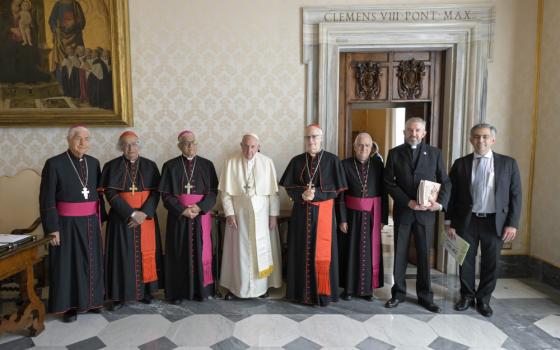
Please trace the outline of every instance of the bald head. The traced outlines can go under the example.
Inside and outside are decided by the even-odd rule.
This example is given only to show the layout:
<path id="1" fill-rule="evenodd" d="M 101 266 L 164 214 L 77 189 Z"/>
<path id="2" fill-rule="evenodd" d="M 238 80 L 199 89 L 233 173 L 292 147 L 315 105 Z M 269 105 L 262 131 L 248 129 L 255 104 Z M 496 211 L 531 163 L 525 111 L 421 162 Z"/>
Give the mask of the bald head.
<path id="1" fill-rule="evenodd" d="M 357 158 L 361 163 L 367 160 L 371 154 L 373 141 L 371 136 L 367 133 L 363 132 L 358 134 L 354 142 L 354 150 Z"/>
<path id="2" fill-rule="evenodd" d="M 306 127 L 304 137 L 305 141 L 306 151 L 312 156 L 313 156 L 321 151 L 321 147 L 323 132 L 321 128 L 317 124 L 313 124 Z"/>

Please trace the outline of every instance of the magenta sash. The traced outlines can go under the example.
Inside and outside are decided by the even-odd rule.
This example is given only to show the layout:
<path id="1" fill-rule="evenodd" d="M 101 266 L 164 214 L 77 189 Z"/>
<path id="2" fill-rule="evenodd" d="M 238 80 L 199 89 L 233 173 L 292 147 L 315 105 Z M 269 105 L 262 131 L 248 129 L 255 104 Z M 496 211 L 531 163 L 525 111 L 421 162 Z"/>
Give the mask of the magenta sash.
<path id="1" fill-rule="evenodd" d="M 203 276 L 203 283 L 205 287 L 213 282 L 212 269 L 212 246 L 211 235 L 212 219 L 210 214 L 207 213 L 200 216 L 202 231 L 202 254 Z M 195 204 L 201 201 L 204 195 L 187 194 L 183 194 L 176 197 L 183 206 Z"/>
<path id="2" fill-rule="evenodd" d="M 87 216 L 97 214 L 98 206 L 98 201 L 91 201 L 89 202 L 57 202 L 56 206 L 57 210 L 59 216 Z"/>
<path id="3" fill-rule="evenodd" d="M 362 198 L 345 195 L 345 200 L 347 208 L 357 211 L 367 211 L 371 212 L 373 225 L 372 226 L 371 238 L 372 260 L 372 288 L 379 288 L 380 259 L 381 239 L 381 197 Z"/>

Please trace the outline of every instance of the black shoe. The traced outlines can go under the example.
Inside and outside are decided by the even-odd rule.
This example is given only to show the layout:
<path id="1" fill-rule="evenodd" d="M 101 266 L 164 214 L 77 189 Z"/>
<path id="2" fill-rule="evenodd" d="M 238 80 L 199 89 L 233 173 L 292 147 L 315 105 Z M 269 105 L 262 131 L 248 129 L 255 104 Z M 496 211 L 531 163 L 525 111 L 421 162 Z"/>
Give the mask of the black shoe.
<path id="1" fill-rule="evenodd" d="M 235 295 L 233 293 L 229 292 L 228 292 L 224 298 L 224 300 L 232 300 L 236 299 Z"/>
<path id="2" fill-rule="evenodd" d="M 77 320 L 77 311 L 74 309 L 73 309 L 66 311 L 63 315 L 63 319 L 62 317 L 63 322 L 68 323 L 69 323 L 73 322 Z"/>
<path id="3" fill-rule="evenodd" d="M 269 293 L 268 291 L 266 292 L 260 296 L 258 297 L 261 298 L 267 298 L 269 297 Z"/>
<path id="4" fill-rule="evenodd" d="M 392 298 L 386 302 L 385 305 L 386 308 L 394 308 L 398 306 L 401 302 L 399 299 L 395 298 Z"/>
<path id="5" fill-rule="evenodd" d="M 198 296 L 198 295 L 194 297 L 194 300 L 199 302 L 203 302 L 204 300 L 205 299 L 201 296 Z"/>
<path id="6" fill-rule="evenodd" d="M 347 293 L 343 293 L 341 297 L 344 300 L 348 301 L 352 300 L 352 295 Z"/>
<path id="7" fill-rule="evenodd" d="M 139 301 L 142 303 L 145 304 L 151 304 L 153 299 L 154 298 L 150 295 L 145 295 L 145 297 Z"/>
<path id="8" fill-rule="evenodd" d="M 483 316 L 485 317 L 489 317 L 492 316 L 493 312 L 492 308 L 490 306 L 488 303 L 477 303 L 476 308 L 479 313 Z"/>
<path id="9" fill-rule="evenodd" d="M 439 313 L 441 312 L 441 308 L 436 304 L 432 302 L 420 301 L 419 300 L 419 304 L 429 311 L 435 313 Z"/>
<path id="10" fill-rule="evenodd" d="M 363 299 L 369 302 L 375 301 L 374 300 L 374 299 L 373 295 L 365 295 L 367 296 L 362 296 Z"/>
<path id="11" fill-rule="evenodd" d="M 119 301 L 112 301 L 109 307 L 108 306 L 109 311 L 114 311 L 118 310 L 122 308 L 124 303 L 123 303 Z"/>
<path id="12" fill-rule="evenodd" d="M 462 296 L 459 301 L 455 304 L 454 309 L 458 311 L 464 311 L 468 309 L 470 307 L 474 307 L 475 305 L 474 299 L 468 297 L 464 297 Z"/>
<path id="13" fill-rule="evenodd" d="M 88 312 L 89 313 L 91 313 L 98 314 L 102 312 L 102 308 L 97 308 L 93 309 L 89 309 Z"/>

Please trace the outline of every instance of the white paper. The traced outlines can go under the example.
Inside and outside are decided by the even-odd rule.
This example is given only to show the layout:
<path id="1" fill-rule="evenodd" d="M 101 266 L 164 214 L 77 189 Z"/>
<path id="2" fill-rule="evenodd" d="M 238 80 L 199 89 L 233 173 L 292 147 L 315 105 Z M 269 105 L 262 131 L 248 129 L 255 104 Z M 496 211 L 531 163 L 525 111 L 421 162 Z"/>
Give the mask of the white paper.
<path id="1" fill-rule="evenodd" d="M 0 234 L 0 243 L 9 244 L 17 244 L 17 243 L 25 240 L 33 236 L 24 234 L 22 235 L 4 234 Z"/>
<path id="2" fill-rule="evenodd" d="M 455 235 L 455 239 L 451 239 L 447 234 L 443 246 L 454 259 L 461 265 L 462 265 L 470 246 L 468 242 L 467 242 L 462 238 L 458 235 Z"/>

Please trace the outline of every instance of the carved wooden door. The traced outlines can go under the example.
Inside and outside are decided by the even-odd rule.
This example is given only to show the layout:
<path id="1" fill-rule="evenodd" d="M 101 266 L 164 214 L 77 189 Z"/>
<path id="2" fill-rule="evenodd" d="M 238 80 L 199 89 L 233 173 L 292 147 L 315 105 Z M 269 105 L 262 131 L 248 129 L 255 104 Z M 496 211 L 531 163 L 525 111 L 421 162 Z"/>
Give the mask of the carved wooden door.
<path id="1" fill-rule="evenodd" d="M 441 116 L 442 106 L 442 83 L 444 75 L 444 51 L 418 51 L 402 52 L 352 52 L 340 54 L 339 87 L 339 156 L 344 157 L 352 157 L 352 135 L 359 131 L 352 128 L 351 109 L 357 105 L 367 109 L 406 107 L 406 119 L 413 117 L 420 117 L 426 120 L 426 126 L 427 134 L 424 141 L 428 144 L 441 148 L 441 130 L 443 123 Z M 430 262 L 433 268 L 436 262 L 437 234 L 434 234 L 433 248 L 430 253 Z M 411 240 L 409 259 L 412 263 L 416 263 L 416 248 Z"/>

